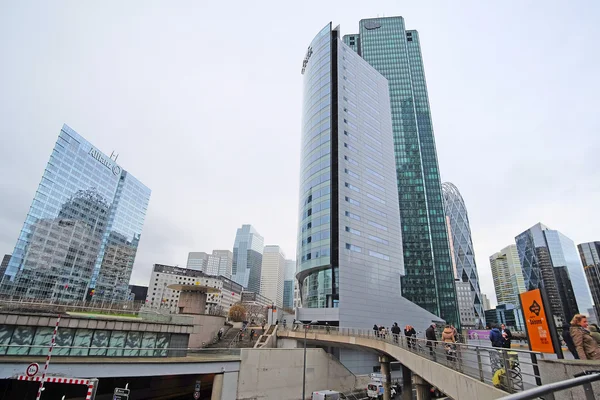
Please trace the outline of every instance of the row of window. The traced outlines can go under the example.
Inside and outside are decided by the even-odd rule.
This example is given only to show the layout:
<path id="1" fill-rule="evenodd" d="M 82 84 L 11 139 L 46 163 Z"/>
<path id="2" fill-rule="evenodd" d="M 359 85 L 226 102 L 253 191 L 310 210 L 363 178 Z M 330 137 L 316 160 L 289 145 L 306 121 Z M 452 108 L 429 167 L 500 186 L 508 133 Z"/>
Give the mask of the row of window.
<path id="1" fill-rule="evenodd" d="M 390 257 L 386 255 L 381 253 L 370 250 L 368 250 L 368 255 L 377 258 L 384 260 L 389 261 Z M 362 248 L 358 246 L 348 243 L 346 243 L 346 249 L 350 250 L 355 252 L 362 253 Z"/>

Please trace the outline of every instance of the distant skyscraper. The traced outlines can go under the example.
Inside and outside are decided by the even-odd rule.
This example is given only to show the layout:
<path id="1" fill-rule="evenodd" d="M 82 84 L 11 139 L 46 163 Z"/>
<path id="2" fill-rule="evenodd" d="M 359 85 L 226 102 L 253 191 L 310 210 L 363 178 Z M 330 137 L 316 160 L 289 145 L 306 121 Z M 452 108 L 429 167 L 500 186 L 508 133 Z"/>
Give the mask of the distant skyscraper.
<path id="1" fill-rule="evenodd" d="M 231 279 L 231 275 L 233 258 L 233 253 L 228 250 L 213 250 L 212 254 L 208 254 L 204 252 L 190 252 L 188 256 L 187 268 L 201 271 L 212 276 L 222 276 Z"/>
<path id="2" fill-rule="evenodd" d="M 65 124 L 59 135 L 0 286 L 2 294 L 19 297 L 74 300 L 95 299 L 126 300 L 129 296 L 129 281 L 145 217 L 150 195 L 149 189 L 117 164 L 115 159 L 102 153 Z"/>
<path id="3" fill-rule="evenodd" d="M 304 86 L 298 240 L 297 247 L 297 274 L 303 307 L 296 310 L 299 320 L 327 322 L 332 326 L 366 328 L 389 321 L 426 327 L 438 317 L 415 305 L 401 296 L 400 276 L 404 273 L 401 235 L 388 82 L 384 77 L 341 41 L 338 29 L 328 24 L 311 42 L 303 62 Z M 379 361 L 372 354 L 340 348 L 339 359 L 354 373 L 371 373 Z M 454 293 L 453 279 L 450 290 Z"/>
<path id="4" fill-rule="evenodd" d="M 525 291 L 523 274 L 516 245 L 510 245 L 489 257 L 497 300 L 497 304 L 511 304 L 517 308 L 520 308 L 519 294 Z"/>
<path id="5" fill-rule="evenodd" d="M 268 245 L 264 247 L 262 262 L 260 294 L 265 297 L 269 298 L 276 306 L 281 307 L 283 306 L 284 285 L 285 263 L 286 264 L 285 255 L 279 246 L 275 245 Z"/>
<path id="6" fill-rule="evenodd" d="M 475 293 L 471 290 L 471 286 L 469 282 L 463 282 L 457 279 L 455 282 L 459 307 L 459 311 L 461 320 L 461 326 L 464 328 L 480 328 L 485 327 L 485 323 L 484 318 L 479 317 L 479 315 L 483 315 L 484 311 L 483 308 L 483 304 L 480 304 L 481 308 L 481 314 L 475 314 L 474 301 Z"/>
<path id="7" fill-rule="evenodd" d="M 453 184 L 449 182 L 444 182 L 442 186 L 447 226 L 453 265 L 457 280 L 463 283 L 467 283 L 472 294 L 468 296 L 472 301 L 471 310 L 469 313 L 460 306 L 465 304 L 465 295 L 461 301 L 458 284 L 457 286 L 457 293 L 461 315 L 461 324 L 464 319 L 469 322 L 463 325 L 485 326 L 485 316 L 482 302 L 477 269 L 475 258 L 468 215 L 465 203 L 457 187 Z M 475 321 L 471 323 L 473 313 L 475 317 Z"/>
<path id="8" fill-rule="evenodd" d="M 597 318 L 600 318 L 600 241 L 592 242 L 579 244 L 578 247 L 579 252 L 587 280 L 595 306 L 595 311 Z"/>
<path id="9" fill-rule="evenodd" d="M 9 260 L 10 262 L 11 255 L 8 254 L 4 255 L 4 256 L 0 265 L 0 283 L 8 266 Z"/>
<path id="10" fill-rule="evenodd" d="M 579 255 L 574 243 L 567 237 L 558 231 L 549 228 L 542 224 L 538 223 L 516 237 L 516 243 L 523 270 L 526 290 L 544 287 L 550 301 L 552 311 L 559 324 L 565 321 L 570 321 L 573 315 L 579 312 L 586 313 L 592 306 L 591 295 L 587 283 Z"/>
<path id="11" fill-rule="evenodd" d="M 486 294 L 482 294 L 482 301 L 484 309 L 484 310 L 488 310 L 491 309 L 491 305 L 489 300 Z M 487 324 L 487 321 L 486 322 Z"/>
<path id="12" fill-rule="evenodd" d="M 414 30 L 406 30 L 403 17 L 368 18 L 360 21 L 358 34 L 344 35 L 344 42 L 386 78 L 389 82 L 398 194 L 400 203 L 405 275 L 402 279 L 402 293 L 404 297 L 455 325 L 459 324 L 457 301 L 445 220 L 440 177 L 423 63 L 418 32 Z"/>
<path id="13" fill-rule="evenodd" d="M 294 276 L 295 274 L 296 264 L 295 260 L 285 260 L 284 282 L 283 303 L 283 307 L 291 309 L 295 308 L 294 305 L 294 286 L 295 280 Z"/>
<path id="14" fill-rule="evenodd" d="M 262 256 L 264 244 L 264 238 L 250 225 L 242 225 L 242 227 L 237 229 L 234 245 L 232 267 L 232 279 L 243 286 L 248 290 L 256 293 L 260 292 L 261 269 L 262 263 Z"/>

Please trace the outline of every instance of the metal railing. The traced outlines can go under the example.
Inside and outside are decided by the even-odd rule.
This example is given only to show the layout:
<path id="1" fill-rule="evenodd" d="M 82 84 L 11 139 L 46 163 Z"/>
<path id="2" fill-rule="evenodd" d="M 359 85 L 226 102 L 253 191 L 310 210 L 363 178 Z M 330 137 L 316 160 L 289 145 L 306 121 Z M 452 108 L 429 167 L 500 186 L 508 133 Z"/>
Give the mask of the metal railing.
<path id="1" fill-rule="evenodd" d="M 597 398 L 594 393 L 591 383 L 596 381 L 600 381 L 600 373 L 595 372 L 593 373 L 558 382 L 551 383 L 534 388 L 518 393 L 503 397 L 498 400 L 528 400 L 537 399 L 542 396 L 544 400 L 554 400 L 554 393 L 564 390 L 580 386 L 583 386 L 585 397 L 586 400 L 593 400 Z"/>
<path id="2" fill-rule="evenodd" d="M 138 357 L 175 357 L 200 356 L 218 355 L 219 356 L 239 356 L 241 353 L 241 349 L 221 348 L 157 347 L 124 347 L 106 346 L 102 347 L 90 346 L 62 346 L 54 345 L 52 352 L 52 357 L 96 357 L 117 358 Z M 7 349 L 9 352 L 3 353 L 3 357 L 45 357 L 48 352 L 49 345 L 1 345 L 0 349 Z M 12 349 L 16 350 L 13 352 L 9 351 Z"/>
<path id="3" fill-rule="evenodd" d="M 520 392 L 541 385 L 541 379 L 537 363 L 538 358 L 544 359 L 544 354 L 539 352 L 456 343 L 447 343 L 439 341 L 430 341 L 424 338 L 410 337 L 388 333 L 383 334 L 378 331 L 352 328 L 342 328 L 318 325 L 298 325 L 284 327 L 280 325 L 278 330 L 282 332 L 291 331 L 302 332 L 308 326 L 308 332 L 323 334 L 362 337 L 389 343 L 397 346 L 466 375 L 510 393 Z"/>
<path id="4" fill-rule="evenodd" d="M 0 311 L 27 312 L 48 312 L 53 313 L 73 311 L 74 312 L 93 312 L 112 315 L 118 314 L 132 316 L 136 316 L 144 304 L 144 301 L 130 301 L 120 302 L 108 300 L 95 300 L 91 301 L 71 300 L 51 300 L 24 298 L 18 299 L 0 299 Z"/>

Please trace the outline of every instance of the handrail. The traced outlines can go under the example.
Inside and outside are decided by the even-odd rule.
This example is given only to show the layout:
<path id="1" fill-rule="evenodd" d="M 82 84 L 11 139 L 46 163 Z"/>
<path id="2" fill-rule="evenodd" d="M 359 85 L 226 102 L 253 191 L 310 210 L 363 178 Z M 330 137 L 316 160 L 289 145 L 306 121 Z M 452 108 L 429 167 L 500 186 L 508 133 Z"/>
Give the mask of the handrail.
<path id="1" fill-rule="evenodd" d="M 502 348 L 460 343 L 448 343 L 440 341 L 432 341 L 425 338 L 407 337 L 402 334 L 393 334 L 388 331 L 384 332 L 361 328 L 342 328 L 325 325 L 305 325 L 295 324 L 291 327 L 278 327 L 282 332 L 289 331 L 302 331 L 306 328 L 308 333 L 337 336 L 364 337 L 394 345 L 416 354 L 433 362 L 453 369 L 457 372 L 471 377 L 511 393 L 521 392 L 527 389 L 541 385 L 541 379 L 537 362 L 538 358 L 544 359 L 543 353 L 517 349 Z"/>
<path id="2" fill-rule="evenodd" d="M 591 374 L 577 377 L 562 381 L 551 383 L 500 398 L 499 400 L 529 400 L 536 399 L 543 395 L 552 394 L 558 391 L 564 390 L 583 385 L 589 385 L 589 389 L 585 390 L 586 399 L 591 400 L 595 399 L 593 389 L 591 386 L 591 382 L 600 381 L 600 373 L 596 372 Z"/>

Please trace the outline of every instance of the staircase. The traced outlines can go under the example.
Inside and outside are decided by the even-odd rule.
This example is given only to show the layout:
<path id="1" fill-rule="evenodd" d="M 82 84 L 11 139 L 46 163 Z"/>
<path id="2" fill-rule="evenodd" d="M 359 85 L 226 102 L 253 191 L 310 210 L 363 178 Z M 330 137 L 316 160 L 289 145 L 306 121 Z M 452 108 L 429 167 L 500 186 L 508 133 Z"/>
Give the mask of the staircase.
<path id="1" fill-rule="evenodd" d="M 249 326 L 242 336 L 240 333 L 241 323 L 234 323 L 233 327 L 230 327 L 224 334 L 219 342 L 206 345 L 206 348 L 252 348 L 256 342 L 262 331 L 260 326 L 256 327 L 251 327 Z M 250 340 L 249 335 L 252 328 L 256 331 L 255 336 L 253 340 Z"/>

